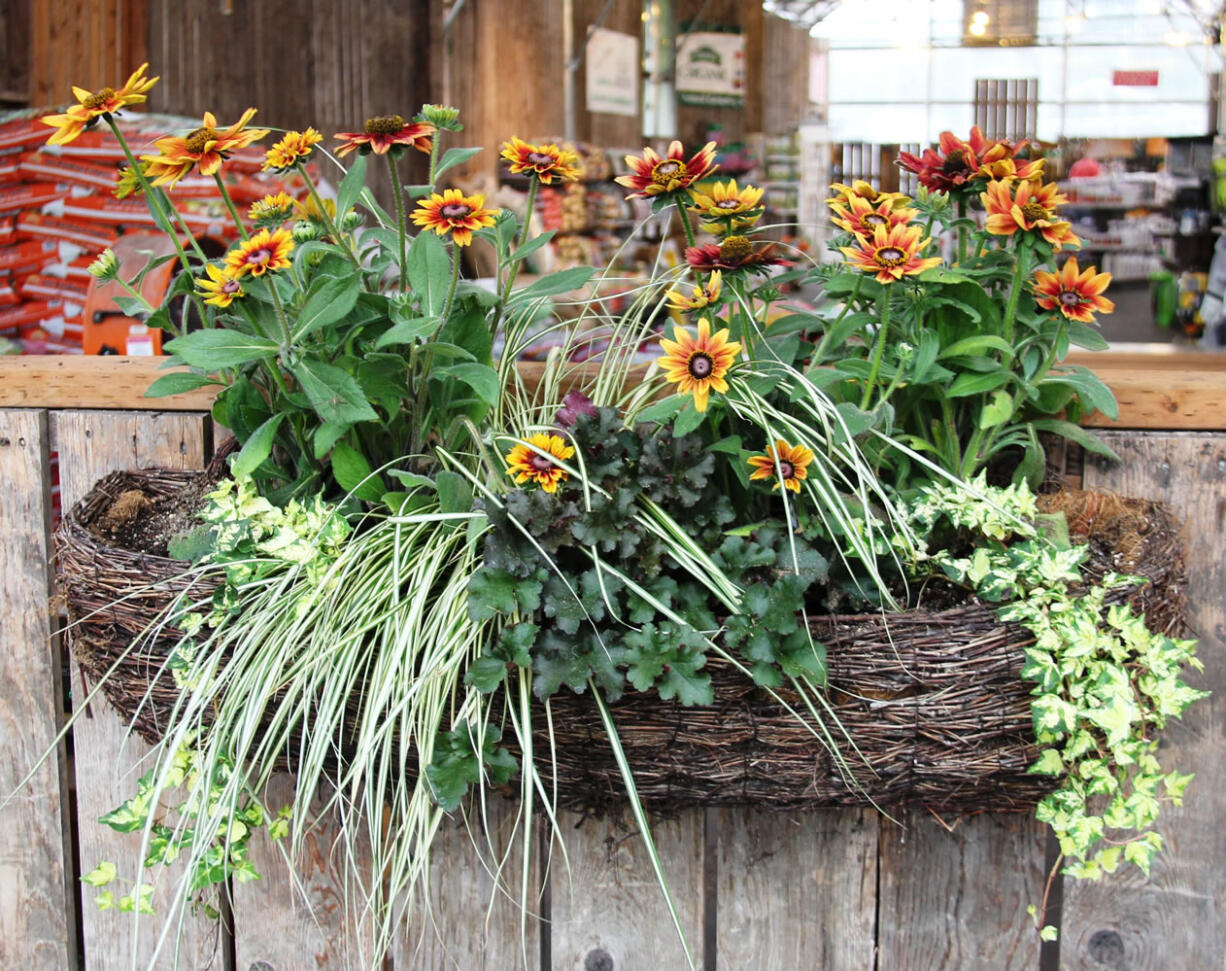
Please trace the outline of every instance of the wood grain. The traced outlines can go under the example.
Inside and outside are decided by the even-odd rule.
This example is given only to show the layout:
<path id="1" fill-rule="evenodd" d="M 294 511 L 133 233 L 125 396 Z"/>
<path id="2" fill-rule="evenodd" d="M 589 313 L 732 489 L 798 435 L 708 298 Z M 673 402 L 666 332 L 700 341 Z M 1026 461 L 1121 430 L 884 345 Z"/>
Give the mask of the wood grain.
<path id="1" fill-rule="evenodd" d="M 898 814 L 900 825 L 881 819 L 879 923 L 878 927 L 879 971 L 909 971 L 930 968 L 946 971 L 1033 971 L 1039 967 L 1040 941 L 1026 913 L 1026 904 L 1039 902 L 1044 884 L 1045 828 L 1026 815 L 974 817 L 947 821 L 953 832 L 931 815 L 918 811 Z"/>
<path id="2" fill-rule="evenodd" d="M 559 852 L 555 850 L 550 881 L 552 906 L 551 945 L 553 971 L 587 971 L 591 969 L 665 969 L 683 971 L 688 965 L 643 843 L 629 818 L 583 819 L 576 814 L 564 813 L 559 816 L 570 863 L 569 875 Z M 695 965 L 702 966 L 704 896 L 703 879 L 704 816 L 701 810 L 690 810 L 670 820 L 652 820 L 652 833 Z"/>
<path id="3" fill-rule="evenodd" d="M 1206 666 L 1203 674 L 1189 673 L 1187 681 L 1214 694 L 1192 706 L 1183 720 L 1170 724 L 1158 755 L 1165 769 L 1196 773 L 1183 808 L 1164 807 L 1157 828 L 1167 842 L 1146 880 L 1136 871 L 1116 873 L 1097 884 L 1065 880 L 1061 948 L 1062 968 L 1093 970 L 1112 968 L 1146 971 L 1173 968 L 1221 968 L 1226 948 L 1226 841 L 1222 822 L 1226 817 L 1226 758 L 1221 741 L 1226 725 L 1226 565 L 1222 548 L 1226 517 L 1226 434 L 1107 433 L 1103 435 L 1124 461 L 1119 465 L 1086 461 L 1085 485 L 1166 501 L 1183 521 L 1190 625 L 1200 638 L 1198 654 Z"/>
<path id="4" fill-rule="evenodd" d="M 61 724 L 62 712 L 60 657 L 52 636 L 50 615 L 48 430 L 45 411 L 0 411 L 0 577 L 4 578 L 4 596 L 0 601 L 0 628 L 4 633 L 0 667 L 0 801 L 7 798 L 49 748 L 51 756 L 0 811 L 0 968 L 67 968 L 75 957 L 71 852 L 66 836 L 65 814 L 67 800 L 62 747 L 52 747 Z"/>
<path id="5" fill-rule="evenodd" d="M 428 908 L 417 908 L 393 950 L 392 965 L 397 971 L 420 968 L 435 971 L 535 971 L 539 966 L 539 899 L 530 900 L 521 935 L 522 821 L 518 802 L 491 795 L 483 823 L 478 805 L 471 806 L 467 821 L 458 813 L 445 818 L 431 847 L 430 885 L 427 890 Z M 528 878 L 534 895 L 540 890 L 540 875 L 534 861 Z M 503 872 L 497 886 L 493 874 L 503 858 Z M 541 832 L 534 821 L 534 842 Z"/>
<path id="6" fill-rule="evenodd" d="M 318 815 L 326 799 L 319 797 L 306 817 L 313 821 L 303 844 L 303 855 L 294 862 L 295 880 L 290 879 L 284 854 L 289 850 L 289 839 L 275 845 L 263 833 L 251 841 L 251 861 L 263 879 L 233 886 L 233 927 L 236 969 L 258 968 L 262 971 L 294 971 L 306 967 L 317 969 L 364 969 L 370 966 L 369 922 L 364 920 L 360 893 L 346 877 L 348 866 L 341 828 L 334 815 Z M 272 814 L 293 801 L 295 789 L 292 776 L 278 774 L 265 792 L 265 805 Z M 359 874 L 370 867 L 369 844 L 361 839 L 354 841 Z"/>
<path id="7" fill-rule="evenodd" d="M 788 815 L 747 809 L 718 810 L 718 971 L 792 971 L 796 969 L 873 968 L 877 898 L 877 814 L 861 810 L 840 810 Z"/>
<path id="8" fill-rule="evenodd" d="M 64 411 L 51 414 L 60 458 L 62 500 L 66 507 L 77 500 L 105 473 L 118 469 L 149 467 L 202 468 L 210 450 L 208 417 L 200 414 Z M 129 736 L 124 720 L 99 696 L 77 720 L 73 730 L 77 790 L 80 866 L 84 874 L 106 859 L 120 865 L 121 879 L 134 882 L 140 870 L 140 833 L 119 834 L 96 820 L 131 796 L 141 770 L 139 762 L 150 750 L 136 735 Z M 158 949 L 161 929 L 171 917 L 166 910 L 170 884 L 180 874 L 172 867 L 160 875 L 153 906 L 163 908 L 158 917 L 143 917 L 135 929 L 130 915 L 98 911 L 87 891 L 83 907 L 82 934 L 90 971 L 130 969 L 134 950 L 138 968 L 156 959 L 158 967 L 172 967 L 173 940 Z M 220 929 L 218 923 L 186 913 L 179 927 L 179 966 L 184 971 L 220 967 Z M 73 664 L 73 698 L 82 700 L 87 693 L 78 664 Z"/>

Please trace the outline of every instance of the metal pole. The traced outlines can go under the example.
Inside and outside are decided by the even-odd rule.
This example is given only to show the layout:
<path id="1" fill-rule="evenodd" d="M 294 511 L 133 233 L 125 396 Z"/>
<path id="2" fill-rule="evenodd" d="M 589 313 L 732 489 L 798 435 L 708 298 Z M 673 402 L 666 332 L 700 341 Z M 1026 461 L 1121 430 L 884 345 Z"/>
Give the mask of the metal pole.
<path id="1" fill-rule="evenodd" d="M 572 143 L 576 140 L 577 124 L 576 88 L 575 77 L 578 66 L 575 62 L 574 49 L 574 9 L 573 0 L 562 0 L 563 50 L 562 60 L 565 67 L 563 90 L 564 96 L 564 136 L 567 141 Z"/>

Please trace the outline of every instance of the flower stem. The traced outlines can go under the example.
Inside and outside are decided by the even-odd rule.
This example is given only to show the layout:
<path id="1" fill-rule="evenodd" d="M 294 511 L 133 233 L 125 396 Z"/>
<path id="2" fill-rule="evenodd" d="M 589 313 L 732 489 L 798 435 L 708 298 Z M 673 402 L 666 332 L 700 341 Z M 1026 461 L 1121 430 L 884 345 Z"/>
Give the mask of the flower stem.
<path id="1" fill-rule="evenodd" d="M 400 256 L 400 288 L 403 292 L 408 290 L 407 255 L 407 233 L 403 195 L 403 190 L 397 173 L 396 162 L 391 152 L 385 155 L 391 181 L 396 206 Z"/>
<path id="2" fill-rule="evenodd" d="M 293 342 L 292 335 L 284 308 L 277 291 L 275 281 L 269 278 L 268 285 L 272 301 L 282 333 L 283 347 L 283 353 L 288 355 Z"/>
<path id="3" fill-rule="evenodd" d="M 859 296 L 862 285 L 865 278 L 865 274 L 858 274 L 855 279 L 852 292 L 844 304 L 841 312 L 834 322 L 835 325 L 841 322 L 854 307 L 855 303 Z M 829 342 L 830 338 L 831 327 L 829 325 L 825 330 L 813 353 L 812 360 L 815 365 L 819 365 L 824 359 L 824 353 Z"/>
<path id="4" fill-rule="evenodd" d="M 431 148 L 429 161 L 428 178 L 427 182 L 432 193 L 434 190 L 439 144 L 441 133 L 437 128 L 431 140 Z"/>
<path id="5" fill-rule="evenodd" d="M 957 217 L 959 221 L 958 229 L 957 233 L 958 237 L 958 265 L 965 265 L 967 253 L 967 231 L 966 227 L 962 221 L 966 218 L 966 201 L 960 197 L 957 201 Z"/>
<path id="6" fill-rule="evenodd" d="M 889 328 L 890 306 L 890 288 L 884 285 L 878 303 L 880 310 L 880 322 L 879 329 L 872 355 L 870 372 L 866 382 L 860 405 L 860 410 L 867 410 L 874 390 L 883 356 Z"/>
<path id="7" fill-rule="evenodd" d="M 453 244 L 452 249 L 452 270 L 451 279 L 442 315 L 443 320 L 448 319 L 452 306 L 458 282 L 459 276 L 461 258 L 460 253 L 460 247 Z"/>
<path id="8" fill-rule="evenodd" d="M 697 245 L 691 224 L 680 195 L 674 196 L 674 200 L 688 244 L 689 248 L 693 248 Z"/>
<path id="9" fill-rule="evenodd" d="M 356 267 L 361 271 L 361 264 L 349 245 L 345 244 L 337 226 L 325 207 L 323 201 L 306 171 L 303 163 L 299 160 L 295 167 L 307 186 L 308 193 L 316 209 L 330 234 L 345 254 Z M 342 213 L 337 215 L 343 217 Z"/>
<path id="10" fill-rule="evenodd" d="M 530 178 L 525 213 L 516 244 L 517 248 L 522 247 L 526 241 L 533 212 L 540 178 L 534 174 Z M 510 296 L 518 271 L 521 261 L 517 260 L 512 263 L 508 273 L 507 281 L 500 298 L 499 305 L 503 304 Z"/>
<path id="11" fill-rule="evenodd" d="M 249 235 L 237 211 L 230 194 L 221 177 L 219 172 L 215 172 L 213 176 L 215 182 L 218 187 L 225 205 L 231 216 L 240 235 L 243 240 L 249 240 Z"/>
<path id="12" fill-rule="evenodd" d="M 1017 308 L 1024 285 L 1024 278 L 1029 271 L 1030 253 L 1029 247 L 1023 242 L 1018 246 L 1015 270 L 1008 302 L 1003 323 L 1003 339 L 1012 346 L 1014 338 L 1014 326 Z"/>

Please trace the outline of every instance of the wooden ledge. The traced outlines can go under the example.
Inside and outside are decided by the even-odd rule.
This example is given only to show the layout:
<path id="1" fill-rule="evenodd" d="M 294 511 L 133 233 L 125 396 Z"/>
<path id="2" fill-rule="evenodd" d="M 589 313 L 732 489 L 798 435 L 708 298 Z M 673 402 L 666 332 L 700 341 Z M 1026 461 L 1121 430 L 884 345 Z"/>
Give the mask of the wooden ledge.
<path id="1" fill-rule="evenodd" d="M 1133 429 L 1192 430 L 1226 430 L 1226 355 L 1177 348 L 1171 345 L 1123 345 L 1101 353 L 1073 352 L 1067 362 L 1091 367 L 1115 393 L 1121 414 L 1115 423 L 1097 413 L 1085 421 L 1088 426 Z M 153 399 L 143 397 L 144 390 L 162 373 L 164 359 L 109 356 L 0 356 L 0 408 L 112 409 L 168 411 L 204 411 L 210 408 L 215 392 L 207 388 L 179 395 Z M 532 386 L 543 365 L 523 364 L 520 371 Z"/>

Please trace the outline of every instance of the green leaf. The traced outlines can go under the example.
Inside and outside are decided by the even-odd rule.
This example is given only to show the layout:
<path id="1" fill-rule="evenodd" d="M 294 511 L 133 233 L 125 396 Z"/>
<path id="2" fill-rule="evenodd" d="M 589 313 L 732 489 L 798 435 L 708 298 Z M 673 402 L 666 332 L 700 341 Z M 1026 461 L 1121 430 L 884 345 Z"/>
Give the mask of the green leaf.
<path id="1" fill-rule="evenodd" d="M 473 499 L 473 494 L 471 486 L 465 477 L 455 472 L 443 471 L 436 476 L 436 484 L 440 511 L 444 513 L 457 513 L 468 512 L 472 509 Z"/>
<path id="2" fill-rule="evenodd" d="M 312 444 L 316 458 L 323 458 L 333 447 L 354 425 L 350 422 L 324 422 L 314 432 Z"/>
<path id="3" fill-rule="evenodd" d="M 482 567 L 473 573 L 468 582 L 468 606 L 470 617 L 476 624 L 498 614 L 511 614 L 520 606 L 527 612 L 534 611 L 539 605 L 542 586 L 538 580 L 522 579 L 504 570 L 488 567 Z"/>
<path id="4" fill-rule="evenodd" d="M 1012 417 L 1014 413 L 1012 396 L 1004 390 L 996 390 L 990 400 L 982 409 L 979 416 L 978 427 L 982 429 L 989 429 L 1005 423 Z"/>
<path id="5" fill-rule="evenodd" d="M 982 355 L 991 350 L 999 351 L 1008 358 L 1012 358 L 1014 354 L 1014 347 L 1002 338 L 994 335 L 978 335 L 957 341 L 943 349 L 937 357 L 942 360 L 958 356 Z"/>
<path id="6" fill-rule="evenodd" d="M 353 376 L 339 367 L 311 358 L 305 358 L 291 367 L 291 371 L 302 387 L 319 417 L 326 422 L 355 422 L 377 420 L 378 416 L 367 400 L 364 393 Z"/>
<path id="7" fill-rule="evenodd" d="M 433 231 L 422 231 L 412 242 L 408 255 L 408 279 L 410 288 L 420 301 L 419 309 L 422 315 L 428 317 L 440 317 L 445 306 L 452 273 L 451 260 L 444 243 Z"/>
<path id="8" fill-rule="evenodd" d="M 557 230 L 550 230 L 538 236 L 519 247 L 507 259 L 507 264 L 522 261 L 549 243 L 556 236 Z"/>
<path id="9" fill-rule="evenodd" d="M 366 158 L 359 154 L 354 159 L 348 171 L 342 181 L 337 192 L 336 211 L 338 219 L 342 219 L 347 212 L 355 205 L 365 185 L 365 178 Z"/>
<path id="10" fill-rule="evenodd" d="M 337 482 L 342 488 L 363 500 L 377 502 L 388 488 L 378 474 L 373 474 L 367 458 L 355 449 L 342 443 L 338 443 L 332 448 L 331 459 L 332 473 Z"/>
<path id="11" fill-rule="evenodd" d="M 210 329 L 197 331 L 172 339 L 165 344 L 165 349 L 190 366 L 213 372 L 250 362 L 275 357 L 279 349 L 277 342 L 265 338 L 224 329 Z"/>
<path id="12" fill-rule="evenodd" d="M 1043 749 L 1040 759 L 1027 769 L 1028 774 L 1037 774 L 1057 776 L 1061 774 L 1066 770 L 1058 750 L 1051 748 Z"/>
<path id="13" fill-rule="evenodd" d="M 1101 351 L 1109 349 L 1110 345 L 1097 329 L 1082 322 L 1069 320 L 1067 326 L 1068 337 L 1070 342 L 1091 351 Z"/>
<path id="14" fill-rule="evenodd" d="M 102 887 L 112 882 L 117 877 L 117 866 L 112 862 L 104 861 L 79 879 L 83 882 L 93 887 Z"/>
<path id="15" fill-rule="evenodd" d="M 210 385 L 219 386 L 222 382 L 213 377 L 181 371 L 164 375 L 155 380 L 151 386 L 144 392 L 144 397 L 153 398 L 189 392 Z"/>
<path id="16" fill-rule="evenodd" d="M 298 313 L 293 332 L 296 341 L 316 331 L 336 323 L 350 313 L 357 301 L 360 291 L 360 283 L 357 274 L 353 273 L 343 277 L 321 277 L 313 282 L 302 308 Z"/>
<path id="17" fill-rule="evenodd" d="M 674 437 L 680 438 L 693 432 L 701 426 L 706 416 L 706 412 L 699 412 L 695 406 L 692 397 L 686 399 L 684 406 L 677 414 L 673 426 Z"/>
<path id="18" fill-rule="evenodd" d="M 496 404 L 501 392 L 501 384 L 497 372 L 487 365 L 476 363 L 461 363 L 442 367 L 435 367 L 431 373 L 433 378 L 455 379 L 472 389 L 483 403 L 492 406 Z"/>
<path id="19" fill-rule="evenodd" d="M 270 417 L 259 426 L 246 441 L 230 467 L 234 476 L 251 476 L 270 456 L 275 437 L 281 423 L 285 417 L 285 413 L 279 413 Z"/>
<path id="20" fill-rule="evenodd" d="M 382 334 L 376 341 L 375 348 L 380 349 L 390 345 L 412 343 L 433 333 L 438 323 L 438 319 L 434 317 L 411 316 L 398 320 L 395 306 L 392 311 L 393 326 Z"/>
<path id="21" fill-rule="evenodd" d="M 464 682 L 473 686 L 483 693 L 489 694 L 496 690 L 505 680 L 507 673 L 507 662 L 501 658 L 489 656 L 483 656 L 475 660 L 470 666 L 465 676 Z"/>
<path id="22" fill-rule="evenodd" d="M 566 269 L 542 277 L 525 288 L 514 292 L 507 303 L 514 305 L 528 303 L 548 297 L 566 293 L 580 289 L 589 281 L 595 272 L 594 267 L 580 266 Z"/>
<path id="23" fill-rule="evenodd" d="M 436 179 L 451 168 L 464 163 L 482 151 L 482 147 L 454 147 L 448 149 L 436 166 L 434 175 Z"/>
<path id="24" fill-rule="evenodd" d="M 672 395 L 662 400 L 654 403 L 638 413 L 636 420 L 640 422 L 654 422 L 667 425 L 685 404 L 687 399 L 679 395 Z"/>
<path id="25" fill-rule="evenodd" d="M 1119 457 L 1113 450 L 1094 435 L 1078 426 L 1066 421 L 1055 419 L 1035 419 L 1030 422 L 1035 430 L 1053 432 L 1078 444 L 1088 451 L 1119 461 Z"/>
<path id="26" fill-rule="evenodd" d="M 1008 372 L 1001 370 L 984 373 L 973 373 L 965 372 L 960 374 L 945 392 L 947 397 L 952 398 L 968 396 L 998 389 L 1008 382 L 1011 376 Z"/>

